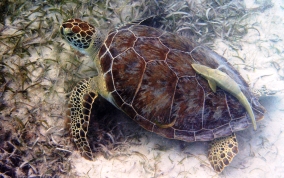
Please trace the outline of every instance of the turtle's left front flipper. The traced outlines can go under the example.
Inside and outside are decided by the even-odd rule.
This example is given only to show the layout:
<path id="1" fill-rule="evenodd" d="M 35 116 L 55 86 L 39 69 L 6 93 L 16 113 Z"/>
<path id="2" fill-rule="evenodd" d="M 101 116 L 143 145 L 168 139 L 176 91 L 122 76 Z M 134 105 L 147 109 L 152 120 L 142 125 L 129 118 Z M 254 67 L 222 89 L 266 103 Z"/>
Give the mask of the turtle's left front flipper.
<path id="1" fill-rule="evenodd" d="M 87 139 L 87 135 L 90 117 L 91 113 L 92 105 L 94 101 L 97 97 L 98 95 L 97 91 L 92 91 L 90 85 L 90 84 L 93 79 L 89 78 L 78 83 L 71 93 L 70 99 L 68 105 L 68 110 L 67 115 L 69 116 L 71 123 L 70 132 L 71 130 L 71 135 L 76 145 L 83 157 L 87 158 L 85 159 L 93 160 L 92 152 Z"/>
<path id="2" fill-rule="evenodd" d="M 215 171 L 219 173 L 223 171 L 224 168 L 230 164 L 235 156 L 238 152 L 238 146 L 237 139 L 235 133 L 233 133 L 233 134 L 227 137 L 220 138 L 216 139 L 211 142 L 210 147 L 208 153 L 208 158 L 211 165 Z"/>

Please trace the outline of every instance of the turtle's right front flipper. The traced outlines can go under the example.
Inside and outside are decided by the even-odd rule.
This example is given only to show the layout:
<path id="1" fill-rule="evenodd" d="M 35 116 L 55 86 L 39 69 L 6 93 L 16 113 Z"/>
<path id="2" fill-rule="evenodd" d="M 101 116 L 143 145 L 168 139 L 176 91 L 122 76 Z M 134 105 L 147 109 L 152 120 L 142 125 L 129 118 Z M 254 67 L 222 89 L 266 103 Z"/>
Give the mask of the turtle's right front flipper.
<path id="1" fill-rule="evenodd" d="M 91 113 L 92 105 L 94 101 L 97 97 L 98 95 L 97 91 L 92 91 L 90 87 L 90 83 L 92 79 L 93 78 L 89 78 L 78 83 L 76 87 L 73 90 L 70 97 L 68 105 L 68 110 L 67 114 L 69 117 L 71 121 L 71 125 L 70 129 L 72 137 L 76 145 L 83 157 L 87 158 L 85 159 L 93 160 L 91 148 L 90 147 L 87 139 L 87 135 L 90 118 Z"/>

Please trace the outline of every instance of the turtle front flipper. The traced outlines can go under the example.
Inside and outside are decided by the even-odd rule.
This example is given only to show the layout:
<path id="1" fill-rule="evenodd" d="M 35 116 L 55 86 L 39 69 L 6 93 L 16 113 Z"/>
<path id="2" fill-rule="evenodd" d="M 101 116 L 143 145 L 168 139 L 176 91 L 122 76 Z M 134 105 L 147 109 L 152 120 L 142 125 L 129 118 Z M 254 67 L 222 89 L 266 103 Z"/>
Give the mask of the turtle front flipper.
<path id="1" fill-rule="evenodd" d="M 235 133 L 233 133 L 233 134 L 227 137 L 219 138 L 212 141 L 210 145 L 208 157 L 210 163 L 214 170 L 219 173 L 223 171 L 224 168 L 230 164 L 235 156 L 238 152 L 238 146 L 237 139 Z"/>
<path id="2" fill-rule="evenodd" d="M 87 135 L 90 118 L 91 113 L 92 105 L 94 101 L 97 97 L 98 95 L 97 91 L 92 91 L 90 85 L 92 78 L 81 81 L 76 86 L 73 90 L 70 97 L 68 105 L 68 110 L 67 114 L 69 117 L 71 122 L 70 125 L 70 129 L 71 135 L 76 145 L 83 157 L 87 158 L 85 159 L 93 160 L 91 148 L 90 147 L 87 139 Z"/>

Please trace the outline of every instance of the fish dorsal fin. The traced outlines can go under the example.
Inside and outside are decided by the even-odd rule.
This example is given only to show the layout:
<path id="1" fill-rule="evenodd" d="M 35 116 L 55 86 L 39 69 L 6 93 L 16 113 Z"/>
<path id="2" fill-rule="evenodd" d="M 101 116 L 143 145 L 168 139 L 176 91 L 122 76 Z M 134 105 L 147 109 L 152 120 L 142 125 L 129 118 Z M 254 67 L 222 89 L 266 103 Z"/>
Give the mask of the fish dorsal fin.
<path id="1" fill-rule="evenodd" d="M 209 85 L 211 89 L 212 89 L 215 94 L 216 92 L 216 82 L 212 80 L 208 80 Z"/>

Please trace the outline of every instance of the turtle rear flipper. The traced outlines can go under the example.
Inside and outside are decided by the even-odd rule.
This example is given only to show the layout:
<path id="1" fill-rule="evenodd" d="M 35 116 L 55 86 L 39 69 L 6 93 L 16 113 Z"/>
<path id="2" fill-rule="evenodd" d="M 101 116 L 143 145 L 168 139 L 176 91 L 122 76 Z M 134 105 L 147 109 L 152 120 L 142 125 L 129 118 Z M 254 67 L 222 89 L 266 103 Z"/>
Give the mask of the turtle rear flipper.
<path id="1" fill-rule="evenodd" d="M 87 139 L 87 135 L 90 118 L 91 113 L 92 105 L 94 101 L 97 97 L 98 96 L 97 91 L 92 91 L 90 87 L 90 82 L 92 78 L 79 82 L 73 90 L 71 94 L 68 106 L 68 111 L 67 115 L 68 115 L 71 121 L 71 125 L 70 130 L 72 137 L 76 145 L 83 157 L 87 158 L 85 159 L 93 160 L 91 148 L 90 147 Z"/>
<path id="2" fill-rule="evenodd" d="M 208 158 L 211 165 L 215 171 L 219 173 L 222 172 L 224 168 L 230 164 L 235 156 L 238 152 L 238 146 L 237 139 L 235 133 L 233 133 L 233 134 L 227 137 L 219 138 L 212 141 L 210 145 Z"/>

